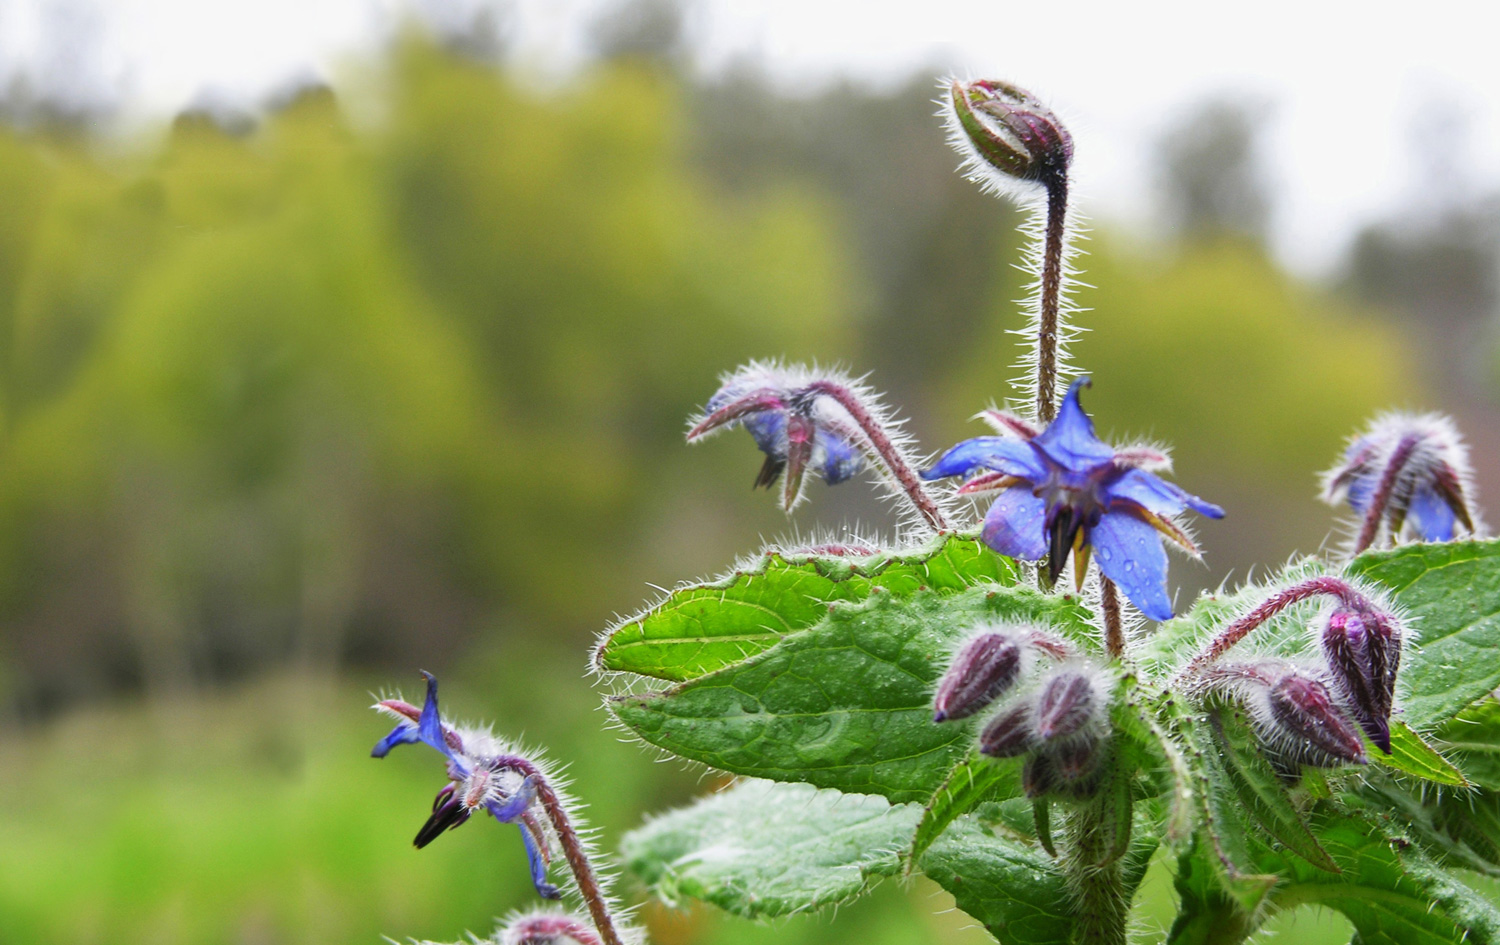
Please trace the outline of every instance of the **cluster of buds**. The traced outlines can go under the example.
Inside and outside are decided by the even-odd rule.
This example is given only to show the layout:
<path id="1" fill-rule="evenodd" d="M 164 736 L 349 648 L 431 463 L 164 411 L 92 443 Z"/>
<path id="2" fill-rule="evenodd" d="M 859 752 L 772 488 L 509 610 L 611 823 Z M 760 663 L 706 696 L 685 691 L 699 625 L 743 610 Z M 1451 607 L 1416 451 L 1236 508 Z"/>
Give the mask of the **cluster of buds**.
<path id="1" fill-rule="evenodd" d="M 1246 705 L 1256 720 L 1269 754 L 1288 763 L 1326 767 L 1366 761 L 1361 732 L 1385 754 L 1391 754 L 1390 725 L 1402 648 L 1407 635 L 1399 616 L 1372 594 L 1339 577 L 1326 576 L 1307 579 L 1276 591 L 1242 617 L 1230 623 L 1184 670 L 1185 681 L 1202 692 L 1230 695 Z M 1332 602 L 1310 625 L 1322 661 L 1317 665 L 1300 666 L 1275 658 L 1226 663 L 1218 657 L 1287 606 L 1318 596 L 1330 597 Z"/>
<path id="2" fill-rule="evenodd" d="M 979 753 L 996 758 L 1028 756 L 1022 777 L 1027 796 L 1058 795 L 1078 797 L 1092 793 L 1107 738 L 1108 675 L 1100 668 L 1074 655 L 1068 645 L 1046 630 L 1021 625 L 982 628 L 961 647 L 940 681 L 934 700 L 934 721 L 940 723 L 966 719 L 999 706 L 985 723 L 979 737 Z"/>
<path id="3" fill-rule="evenodd" d="M 693 422 L 686 438 L 693 443 L 719 430 L 738 425 L 746 428 L 765 457 L 754 486 L 769 488 L 780 480 L 783 506 L 790 512 L 802 498 L 809 471 L 831 484 L 841 483 L 860 473 L 872 458 L 895 490 L 907 498 L 929 527 L 939 531 L 949 527 L 936 501 L 923 489 L 898 427 L 870 391 L 848 378 L 799 366 L 752 362 L 722 377 L 720 387 Z"/>
<path id="4" fill-rule="evenodd" d="M 483 939 L 472 938 L 465 940 L 471 945 L 604 945 L 597 931 L 584 919 L 566 913 L 547 911 L 518 913 L 506 918 L 492 935 Z M 420 942 L 413 945 L 437 945 L 437 943 Z M 638 939 L 639 935 L 629 935 L 628 940 Z"/>
<path id="5" fill-rule="evenodd" d="M 1477 533 L 1476 516 L 1470 505 L 1473 492 L 1467 450 L 1451 420 L 1439 415 L 1388 414 L 1379 418 L 1349 443 L 1341 462 L 1323 476 L 1323 498 L 1332 505 L 1346 502 L 1362 520 L 1353 551 L 1357 553 L 1373 545 L 1383 529 L 1393 542 L 1408 528 L 1427 541 L 1453 540 L 1458 524 L 1469 534 Z"/>

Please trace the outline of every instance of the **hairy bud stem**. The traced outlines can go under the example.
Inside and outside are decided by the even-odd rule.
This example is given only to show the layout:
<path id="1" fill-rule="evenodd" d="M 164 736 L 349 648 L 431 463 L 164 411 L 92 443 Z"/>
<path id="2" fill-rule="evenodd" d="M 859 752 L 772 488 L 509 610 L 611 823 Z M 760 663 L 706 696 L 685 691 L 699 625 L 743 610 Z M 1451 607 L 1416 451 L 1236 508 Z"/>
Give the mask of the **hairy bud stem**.
<path id="1" fill-rule="evenodd" d="M 1043 267 L 1040 288 L 1036 375 L 1036 415 L 1041 424 L 1051 423 L 1056 414 L 1058 324 L 1065 254 L 1068 182 L 1065 171 L 1046 179 L 1047 203 L 1043 241 Z"/>
<path id="2" fill-rule="evenodd" d="M 1419 440 L 1418 436 L 1409 433 L 1401 439 L 1392 453 L 1367 510 L 1360 533 L 1355 543 L 1354 554 L 1358 554 L 1369 548 L 1376 538 L 1390 502 L 1397 482 Z M 1392 528 L 1392 538 L 1401 529 L 1397 526 Z"/>
<path id="3" fill-rule="evenodd" d="M 1332 576 L 1321 576 L 1302 581 L 1276 592 L 1243 616 L 1232 622 L 1211 641 L 1204 651 L 1187 664 L 1177 677 L 1177 683 L 1200 672 L 1209 664 L 1266 621 L 1287 607 L 1319 595 L 1333 596 L 1345 605 L 1364 609 L 1371 608 L 1371 602 L 1346 581 Z"/>
<path id="4" fill-rule="evenodd" d="M 1101 575 L 1101 610 L 1104 623 L 1106 651 L 1111 658 L 1117 659 L 1123 657 L 1125 650 L 1125 640 L 1120 605 L 1115 584 L 1108 578 Z"/>
<path id="5" fill-rule="evenodd" d="M 494 766 L 498 769 L 509 769 L 533 780 L 537 798 L 541 803 L 554 830 L 590 915 L 604 945 L 623 945 L 609 908 L 609 904 L 583 843 L 560 798 L 535 764 L 527 758 L 517 755 L 506 755 L 497 759 Z"/>
<path id="6" fill-rule="evenodd" d="M 926 491 L 920 478 L 880 424 L 856 395 L 847 387 L 828 380 L 816 380 L 807 386 L 806 391 L 828 396 L 845 409 L 864 434 L 873 449 L 920 514 L 934 530 L 943 531 L 950 527 L 937 504 Z"/>

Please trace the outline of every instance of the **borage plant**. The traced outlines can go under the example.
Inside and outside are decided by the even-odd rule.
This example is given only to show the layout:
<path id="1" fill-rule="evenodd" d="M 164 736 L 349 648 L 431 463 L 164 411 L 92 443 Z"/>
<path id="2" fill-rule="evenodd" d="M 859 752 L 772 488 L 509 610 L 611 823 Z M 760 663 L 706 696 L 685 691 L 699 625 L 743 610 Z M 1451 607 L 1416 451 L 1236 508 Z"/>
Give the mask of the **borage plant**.
<path id="1" fill-rule="evenodd" d="M 617 723 L 656 748 L 737 777 L 725 790 L 652 820 L 624 840 L 625 865 L 669 904 L 695 898 L 749 918 L 784 916 L 854 900 L 881 877 L 926 873 L 1003 943 L 1124 943 L 1133 896 L 1153 856 L 1170 866 L 1181 909 L 1166 937 L 1175 944 L 1242 942 L 1276 912 L 1314 903 L 1345 914 L 1363 945 L 1500 941 L 1500 913 L 1474 886 L 1500 866 L 1500 544 L 1482 539 L 1464 445 L 1443 417 L 1390 415 L 1376 420 L 1325 477 L 1325 497 L 1356 515 L 1349 553 L 1299 559 L 1265 582 L 1205 597 L 1175 617 L 1167 587 L 1167 545 L 1198 555 L 1181 517 L 1224 513 L 1162 477 L 1170 462 L 1160 449 L 1100 442 L 1080 399 L 1089 382 L 1066 368 L 1070 137 L 1055 115 L 1024 91 L 1000 82 L 950 83 L 945 104 L 953 139 L 984 186 L 1038 198 L 1035 301 L 1022 409 L 984 412 L 996 433 L 956 444 L 925 470 L 873 392 L 832 372 L 761 362 L 730 373 L 689 431 L 690 441 L 739 425 L 766 456 L 756 485 L 777 485 L 788 510 L 801 499 L 809 472 L 835 484 L 870 469 L 908 511 L 893 547 L 857 542 L 773 548 L 713 583 L 682 587 L 602 636 L 592 668 L 615 687 L 607 705 Z M 541 895 L 564 895 L 546 879 L 554 852 L 566 859 L 581 912 L 521 916 L 500 933 L 509 942 L 617 943 L 640 934 L 624 927 L 546 767 L 490 738 L 441 721 L 432 684 L 424 708 L 383 701 L 400 724 L 376 749 L 422 741 L 445 756 L 448 779 L 417 845 L 481 812 L 521 828 Z M 959 496 L 984 496 L 983 518 L 969 526 Z"/>

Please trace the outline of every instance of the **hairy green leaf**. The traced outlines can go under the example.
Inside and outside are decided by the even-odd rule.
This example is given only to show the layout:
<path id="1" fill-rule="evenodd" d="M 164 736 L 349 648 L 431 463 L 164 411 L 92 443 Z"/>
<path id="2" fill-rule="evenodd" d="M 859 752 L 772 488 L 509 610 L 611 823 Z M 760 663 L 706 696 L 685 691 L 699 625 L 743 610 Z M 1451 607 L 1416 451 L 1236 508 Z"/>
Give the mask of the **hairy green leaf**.
<path id="1" fill-rule="evenodd" d="M 1387 587 L 1412 620 L 1419 647 L 1404 660 L 1401 676 L 1406 694 L 1403 702 L 1404 718 L 1420 731 L 1443 725 L 1469 705 L 1483 698 L 1500 685 L 1500 568 L 1500 540 L 1406 545 L 1393 550 L 1365 553 L 1350 564 L 1347 572 Z"/>
<path id="2" fill-rule="evenodd" d="M 1391 754 L 1387 755 L 1367 740 L 1366 747 L 1368 756 L 1383 766 L 1439 784 L 1456 787 L 1469 787 L 1470 783 L 1460 771 L 1405 723 L 1397 721 L 1390 726 Z"/>
<path id="3" fill-rule="evenodd" d="M 846 902 L 866 892 L 878 879 L 900 871 L 900 855 L 922 811 L 914 805 L 892 806 L 878 797 L 842 794 L 801 784 L 748 781 L 652 820 L 624 837 L 623 852 L 627 868 L 639 876 L 656 896 L 673 905 L 692 897 L 746 918 L 774 918 Z"/>
<path id="4" fill-rule="evenodd" d="M 951 894 L 959 908 L 980 921 L 1004 945 L 1062 945 L 1069 942 L 1074 924 L 1074 905 L 1065 877 L 1050 857 L 1031 846 L 996 837 L 971 817 L 960 818 L 932 845 L 920 861 L 923 871 Z"/>
<path id="5" fill-rule="evenodd" d="M 1320 869 L 1337 873 L 1339 868 L 1314 837 L 1292 799 L 1283 780 L 1262 755 L 1255 734 L 1242 715 L 1233 709 L 1225 708 L 1210 713 L 1210 725 L 1221 752 L 1220 760 L 1236 795 L 1256 824 L 1294 853 Z"/>
<path id="6" fill-rule="evenodd" d="M 670 681 L 688 680 L 722 668 L 775 645 L 786 635 L 810 627 L 825 618 L 832 603 L 866 601 L 877 586 L 893 596 L 906 596 L 921 590 L 957 592 L 979 584 L 1013 585 L 1016 580 L 1015 564 L 972 538 L 946 534 L 924 549 L 904 554 L 881 554 L 869 556 L 794 555 L 772 552 L 719 581 L 679 588 L 642 614 L 615 627 L 596 648 L 595 665 L 603 671 L 622 671 Z"/>
<path id="7" fill-rule="evenodd" d="M 1488 790 L 1500 790 L 1500 700 L 1489 698 L 1467 708 L 1439 730 L 1436 737 L 1442 749 L 1450 753 L 1468 779 L 1473 783 Z"/>
<path id="8" fill-rule="evenodd" d="M 1201 805 L 1199 843 L 1195 843 L 1191 854 L 1207 865 L 1195 871 L 1196 876 L 1217 876 L 1220 891 L 1240 909 L 1254 915 L 1278 878 L 1259 867 L 1255 851 L 1255 829 L 1239 799 L 1239 793 L 1207 724 L 1184 717 L 1178 720 L 1178 725 L 1191 749 L 1194 762 L 1191 767 L 1197 781 L 1194 792 Z"/>
<path id="9" fill-rule="evenodd" d="M 617 718 L 644 740 L 681 756 L 739 774 L 882 795 L 894 801 L 927 801 L 973 743 L 968 725 L 932 723 L 931 693 L 953 646 L 978 623 L 1006 619 L 1044 622 L 1076 637 L 1092 635 L 1084 611 L 1075 601 L 1018 587 L 992 587 L 945 595 L 928 591 L 901 598 L 882 592 L 863 605 L 837 607 L 818 625 L 740 663 L 660 692 L 616 696 L 609 703 Z"/>
<path id="10" fill-rule="evenodd" d="M 926 804 L 912 840 L 908 856 L 908 863 L 916 862 L 953 821 L 982 804 L 1015 796 L 1020 792 L 1021 758 L 999 759 L 988 758 L 973 751 L 953 768 Z"/>
<path id="11" fill-rule="evenodd" d="M 1465 942 L 1481 945 L 1500 941 L 1500 914 L 1485 897 L 1434 863 L 1393 826 L 1381 828 L 1366 818 L 1334 812 L 1331 808 L 1312 823 L 1315 834 L 1343 871 L 1338 876 L 1318 870 L 1300 861 L 1263 848 L 1263 867 L 1283 875 L 1283 881 L 1273 893 L 1273 904 L 1284 909 L 1314 903 L 1337 910 L 1351 921 L 1364 945 L 1458 945 Z"/>

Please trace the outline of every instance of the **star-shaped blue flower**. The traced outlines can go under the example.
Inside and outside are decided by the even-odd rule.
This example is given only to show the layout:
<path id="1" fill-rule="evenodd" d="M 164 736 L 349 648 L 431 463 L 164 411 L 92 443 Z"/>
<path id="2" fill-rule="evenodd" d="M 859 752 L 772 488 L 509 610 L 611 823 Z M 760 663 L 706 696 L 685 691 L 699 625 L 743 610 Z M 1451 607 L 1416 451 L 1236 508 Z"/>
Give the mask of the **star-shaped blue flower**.
<path id="1" fill-rule="evenodd" d="M 529 775 L 516 783 L 494 738 L 484 731 L 460 731 L 442 722 L 437 705 L 437 680 L 425 671 L 426 697 L 421 711 L 399 699 L 383 700 L 375 708 L 402 719 L 396 727 L 371 750 L 372 757 L 384 758 L 395 745 L 425 743 L 446 757 L 449 782 L 436 796 L 432 813 L 413 841 L 421 849 L 446 831 L 465 824 L 476 810 L 483 810 L 502 823 L 516 824 L 520 828 L 535 888 L 543 898 L 558 899 L 562 893 L 547 881 L 548 839 L 532 808 L 536 795 L 536 785 Z"/>
<path id="2" fill-rule="evenodd" d="M 1075 577 L 1081 586 L 1092 548 L 1101 570 L 1144 615 L 1159 622 L 1174 616 L 1166 587 L 1167 558 L 1162 542 L 1163 534 L 1196 556 L 1198 550 L 1172 518 L 1188 509 L 1219 519 L 1224 510 L 1189 494 L 1142 467 L 1166 459 L 1144 450 L 1116 450 L 1098 439 L 1077 398 L 1086 378 L 1071 385 L 1056 418 L 1041 432 L 1028 437 L 1023 423 L 1010 423 L 1015 436 L 982 436 L 957 444 L 923 475 L 928 480 L 979 473 L 960 491 L 1001 490 L 983 521 L 981 537 L 987 545 L 1002 554 L 1033 562 L 1047 556 L 1049 577 L 1055 582 L 1071 553 L 1075 554 Z"/>

